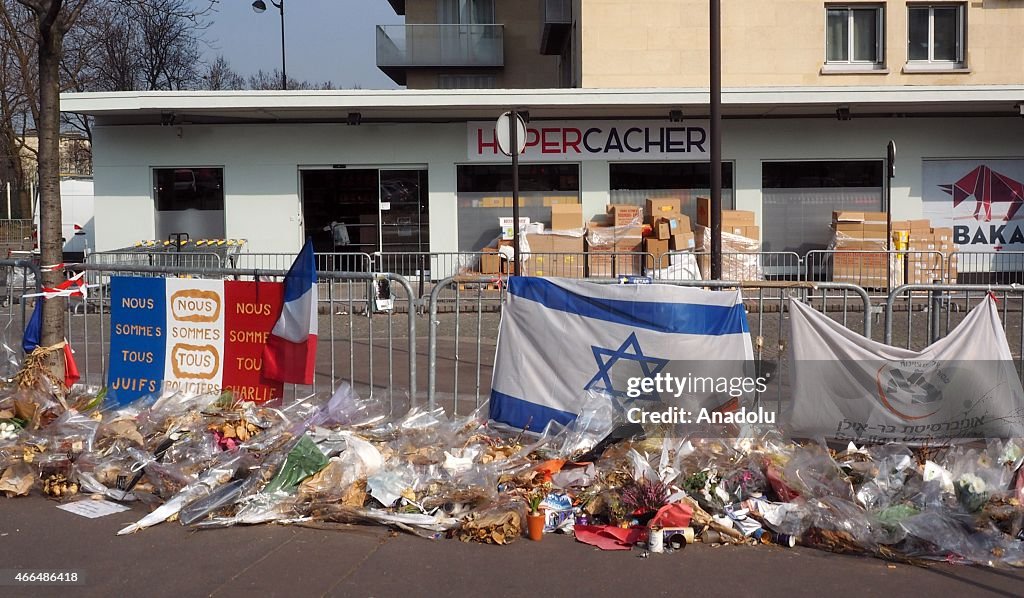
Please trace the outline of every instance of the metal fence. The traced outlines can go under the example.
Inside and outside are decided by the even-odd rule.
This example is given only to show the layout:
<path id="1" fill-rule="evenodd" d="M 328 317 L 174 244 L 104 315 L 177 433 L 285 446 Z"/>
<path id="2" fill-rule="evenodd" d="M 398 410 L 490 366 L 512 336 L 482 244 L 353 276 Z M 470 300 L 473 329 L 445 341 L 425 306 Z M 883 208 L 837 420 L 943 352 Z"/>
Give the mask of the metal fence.
<path id="1" fill-rule="evenodd" d="M 445 279 L 434 287 L 428 303 L 427 374 L 427 396 L 430 407 L 440 405 L 452 413 L 464 413 L 477 409 L 489 399 L 499 323 L 505 296 L 505 286 L 492 293 L 484 291 L 490 278 L 472 278 L 464 276 Z M 678 286 L 718 289 L 740 289 L 743 293 L 759 375 L 767 375 L 772 381 L 765 396 L 758 399 L 782 401 L 788 387 L 785 362 L 788 333 L 788 299 L 795 298 L 806 303 L 849 328 L 872 335 L 872 310 L 868 293 L 855 285 L 840 283 L 777 282 L 767 281 L 663 281 Z M 613 284 L 611 279 L 587 279 L 594 283 Z M 552 363 L 552 373 L 556 375 L 558 364 Z M 454 295 L 454 300 L 445 300 L 445 295 Z"/>
<path id="2" fill-rule="evenodd" d="M 329 392 L 342 380 L 350 381 L 361 395 L 382 397 L 395 410 L 416 402 L 416 319 L 415 314 L 381 311 L 371 294 L 358 299 L 358 293 L 347 293 L 343 300 L 331 295 L 320 295 L 318 302 L 318 354 L 313 385 L 293 386 L 285 391 L 294 395 Z M 108 284 L 100 284 L 88 289 L 88 300 L 67 312 L 68 338 L 75 350 L 83 382 L 104 385 L 108 377 L 110 338 L 110 289 Z M 214 279 L 253 280 L 253 271 L 234 268 L 192 268 L 171 266 L 79 264 L 68 268 L 73 272 L 86 271 L 98 279 L 108 281 L 115 276 L 183 276 Z M 370 284 L 387 287 L 394 298 L 408 301 L 415 298 L 411 287 L 403 277 L 388 273 L 335 272 L 320 271 L 318 277 L 332 286 L 347 285 L 364 289 Z M 287 273 L 283 270 L 259 271 L 259 280 L 278 279 Z"/>
<path id="3" fill-rule="evenodd" d="M 314 385 L 288 389 L 293 394 L 330 391 L 342 380 L 350 380 L 363 396 L 380 396 L 396 409 L 425 396 L 431 405 L 441 405 L 455 414 L 478 408 L 488 399 L 502 307 L 506 291 L 504 276 L 461 273 L 419 285 L 398 273 L 319 271 L 319 348 Z M 897 286 L 880 305 L 867 290 L 851 283 L 805 280 L 743 280 L 729 281 L 673 280 L 663 276 L 666 266 L 652 271 L 645 267 L 656 262 L 651 254 L 622 254 L 639 262 L 640 271 L 664 283 L 690 287 L 740 290 L 746 307 L 757 366 L 776 377 L 763 399 L 783 401 L 788 389 L 786 354 L 789 328 L 787 299 L 796 298 L 848 328 L 885 343 L 918 350 L 950 332 L 989 291 L 1000 299 L 1000 311 L 1014 358 L 1020 365 L 1024 347 L 1024 285 L 917 284 Z M 110 324 L 110 276 L 182 276 L 231 280 L 281 279 L 285 268 L 209 268 L 173 265 L 87 263 L 70 267 L 71 272 L 86 271 L 93 283 L 86 300 L 70 299 L 67 319 L 69 340 L 75 348 L 85 382 L 101 385 L 107 380 Z M 4 286 L 0 317 L 7 317 L 4 340 L 12 353 L 4 363 L 15 361 L 32 302 L 22 298 L 38 289 L 38 267 L 31 261 L 0 260 Z M 796 265 L 805 266 L 795 254 L 769 253 L 757 255 L 758 267 L 784 270 Z M 548 270 L 544 275 L 578 274 L 580 266 L 566 261 L 572 254 L 536 254 L 548 264 L 561 263 L 560 269 Z M 620 277 L 611 275 L 584 278 L 592 269 L 585 261 L 580 279 L 612 285 Z M 382 290 L 394 300 L 394 308 L 384 312 L 375 308 Z M 418 345 L 416 333 L 420 317 L 426 317 L 427 335 Z M 373 266 L 373 256 L 357 255 L 360 264 Z M 659 265 L 672 264 L 673 256 L 663 257 Z M 917 252 L 930 261 L 936 252 Z M 290 264 L 292 256 L 278 258 Z"/>
<path id="4" fill-rule="evenodd" d="M 34 225 L 33 220 L 25 219 L 0 219 L 0 243 L 11 245 L 15 245 L 22 246 L 26 244 L 31 248 Z"/>
<path id="5" fill-rule="evenodd" d="M 0 297 L 0 335 L 0 376 L 9 377 L 15 373 L 22 356 L 22 343 L 28 319 L 34 306 L 35 299 L 24 297 L 38 292 L 41 287 L 41 277 L 38 264 L 29 260 L 0 260 L 0 281 L 2 293 Z"/>
<path id="6" fill-rule="evenodd" d="M 1012 285 L 985 285 L 944 284 L 940 285 L 905 285 L 893 290 L 885 303 L 885 332 L 883 341 L 887 344 L 914 350 L 920 350 L 949 334 L 964 318 L 969 311 L 991 294 L 997 299 L 1003 328 L 1014 360 L 1018 367 L 1019 374 L 1024 375 L 1022 360 L 1024 353 L 1024 286 Z"/>
<path id="7" fill-rule="evenodd" d="M 950 274 L 951 282 L 958 282 L 966 284 L 1024 284 L 1024 251 L 1000 251 L 996 252 L 955 252 L 947 255 L 947 270 Z"/>

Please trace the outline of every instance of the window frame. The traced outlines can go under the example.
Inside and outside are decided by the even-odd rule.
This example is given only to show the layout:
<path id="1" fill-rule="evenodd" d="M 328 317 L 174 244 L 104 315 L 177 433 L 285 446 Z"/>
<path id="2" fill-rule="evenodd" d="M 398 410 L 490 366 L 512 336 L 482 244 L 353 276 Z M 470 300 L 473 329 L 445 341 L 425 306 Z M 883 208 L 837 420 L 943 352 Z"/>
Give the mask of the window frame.
<path id="1" fill-rule="evenodd" d="M 824 69 L 836 71 L 865 71 L 884 70 L 886 66 L 886 46 L 885 39 L 886 25 L 885 4 L 871 3 L 855 3 L 825 4 L 825 33 L 824 48 L 825 52 Z M 875 57 L 873 61 L 857 60 L 853 59 L 855 42 L 854 35 L 854 10 L 872 10 L 875 15 L 876 40 L 875 47 Z M 828 19 L 829 11 L 842 10 L 846 12 L 847 42 L 847 60 L 829 60 L 829 40 Z"/>
<path id="2" fill-rule="evenodd" d="M 909 70 L 957 70 L 966 69 L 967 23 L 967 15 L 966 4 L 962 2 L 907 2 L 907 29 L 906 33 L 907 45 L 907 59 L 906 64 Z M 956 55 L 955 60 L 934 60 L 935 43 L 934 36 L 934 12 L 936 8 L 956 8 L 957 24 Z M 910 59 L 910 15 L 912 10 L 921 10 L 926 8 L 928 12 L 928 59 Z"/>

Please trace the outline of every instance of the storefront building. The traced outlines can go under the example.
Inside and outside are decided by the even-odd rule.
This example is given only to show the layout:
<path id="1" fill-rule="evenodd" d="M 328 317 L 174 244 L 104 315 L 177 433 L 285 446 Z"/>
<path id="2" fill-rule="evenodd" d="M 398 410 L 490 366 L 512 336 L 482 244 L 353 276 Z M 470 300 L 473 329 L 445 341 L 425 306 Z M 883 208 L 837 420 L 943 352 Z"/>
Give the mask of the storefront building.
<path id="1" fill-rule="evenodd" d="M 479 250 L 498 236 L 498 218 L 512 215 L 510 160 L 498 151 L 493 128 L 495 118 L 512 106 L 529 112 L 527 144 L 520 171 L 522 215 L 549 225 L 551 203 L 580 202 L 586 219 L 604 212 L 609 203 L 642 204 L 648 197 L 682 197 L 684 210 L 693 214 L 695 197 L 707 194 L 709 144 L 706 90 L 555 89 L 551 90 L 488 90 L 277 92 L 136 92 L 64 95 L 63 110 L 95 116 L 94 153 L 96 250 L 111 250 L 183 232 L 194 238 L 242 238 L 249 252 L 294 253 L 309 236 L 321 252 L 465 252 Z M 762 231 L 762 250 L 804 252 L 827 245 L 831 210 L 883 211 L 887 179 L 886 144 L 893 139 L 898 149 L 891 191 L 893 219 L 929 218 L 942 226 L 957 226 L 961 250 L 1024 250 L 1024 234 L 1014 235 L 1018 204 L 1024 203 L 1024 86 L 840 88 L 742 88 L 723 93 L 723 207 L 755 211 Z"/>

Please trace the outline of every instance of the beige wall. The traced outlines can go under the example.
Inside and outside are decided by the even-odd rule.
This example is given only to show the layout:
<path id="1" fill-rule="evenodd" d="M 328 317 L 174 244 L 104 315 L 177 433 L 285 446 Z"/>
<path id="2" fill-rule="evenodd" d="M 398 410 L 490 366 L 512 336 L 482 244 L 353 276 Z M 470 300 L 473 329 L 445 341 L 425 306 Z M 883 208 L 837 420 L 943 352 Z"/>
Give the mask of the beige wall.
<path id="1" fill-rule="evenodd" d="M 428 89 L 438 87 L 438 73 L 494 74 L 497 80 L 497 88 L 545 88 L 558 86 L 558 56 L 540 55 L 541 21 L 540 3 L 535 0 L 495 0 L 495 21 L 503 26 L 504 46 L 504 69 L 462 70 L 409 70 L 407 74 L 407 89 Z M 406 24 L 438 23 L 438 0 L 406 0 Z"/>
<path id="2" fill-rule="evenodd" d="M 906 1 L 874 3 L 886 5 L 886 65 L 889 71 L 875 74 L 821 74 L 825 50 L 825 2 L 818 0 L 730 0 L 723 2 L 722 29 L 723 87 L 778 86 L 1024 84 L 1024 49 L 1019 32 L 1024 30 L 1024 0 L 974 0 L 967 2 L 967 73 L 903 73 L 907 52 L 907 5 Z M 708 85 L 708 2 L 704 0 L 583 0 L 580 14 L 582 53 L 582 86 L 591 88 L 610 87 L 703 87 Z"/>

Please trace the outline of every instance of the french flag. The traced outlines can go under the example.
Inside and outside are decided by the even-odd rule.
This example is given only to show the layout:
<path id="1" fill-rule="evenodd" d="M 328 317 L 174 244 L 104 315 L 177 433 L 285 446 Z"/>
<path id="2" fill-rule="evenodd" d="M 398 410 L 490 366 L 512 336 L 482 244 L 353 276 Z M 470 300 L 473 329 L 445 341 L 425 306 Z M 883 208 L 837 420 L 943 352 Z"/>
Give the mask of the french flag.
<path id="1" fill-rule="evenodd" d="M 318 328 L 317 323 L 317 282 L 313 248 L 311 240 L 307 241 L 284 279 L 284 302 L 280 316 L 270 334 L 263 351 L 263 361 L 264 375 L 267 379 L 298 384 L 312 384 L 315 364 Z"/>

